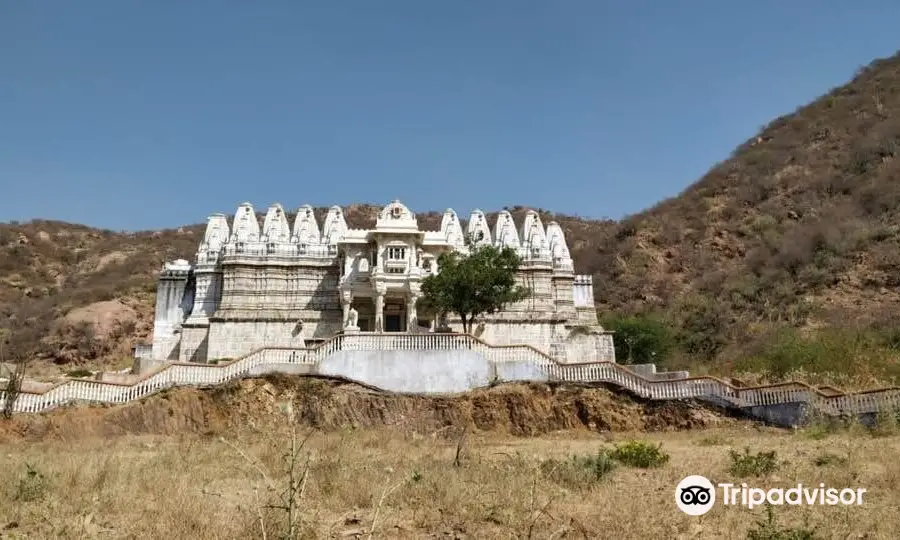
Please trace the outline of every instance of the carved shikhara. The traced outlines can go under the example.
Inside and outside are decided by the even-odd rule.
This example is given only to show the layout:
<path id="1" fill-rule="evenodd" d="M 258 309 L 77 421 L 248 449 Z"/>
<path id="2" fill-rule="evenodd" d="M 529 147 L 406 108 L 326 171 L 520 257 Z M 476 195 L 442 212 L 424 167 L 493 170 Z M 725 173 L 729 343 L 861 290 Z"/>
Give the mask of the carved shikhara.
<path id="1" fill-rule="evenodd" d="M 598 325 L 591 276 L 576 276 L 563 229 L 556 221 L 544 225 L 538 212 L 528 211 L 518 228 L 510 212 L 500 211 L 491 229 L 483 211 L 472 211 L 465 230 L 453 209 L 445 210 L 438 231 L 420 231 L 415 214 L 397 200 L 382 208 L 372 229 L 349 229 L 340 206 L 330 207 L 321 227 L 311 206 L 300 206 L 292 222 L 280 203 L 269 207 L 261 224 L 251 203 L 239 205 L 230 223 L 224 214 L 211 214 L 193 265 L 183 259 L 165 265 L 159 279 L 152 352 L 153 360 L 205 361 L 237 357 L 264 346 L 299 347 L 334 336 L 349 326 L 353 331 L 422 333 L 434 331 L 439 323 L 416 311 L 423 278 L 440 271 L 437 257 L 448 250 L 466 251 L 465 236 L 470 235 L 476 243 L 512 247 L 523 258 L 517 280 L 533 292 L 529 297 L 477 321 L 472 334 L 496 345 L 529 345 L 548 353 L 563 362 L 615 361 L 611 335 Z M 449 329 L 461 331 L 460 320 L 448 318 Z"/>

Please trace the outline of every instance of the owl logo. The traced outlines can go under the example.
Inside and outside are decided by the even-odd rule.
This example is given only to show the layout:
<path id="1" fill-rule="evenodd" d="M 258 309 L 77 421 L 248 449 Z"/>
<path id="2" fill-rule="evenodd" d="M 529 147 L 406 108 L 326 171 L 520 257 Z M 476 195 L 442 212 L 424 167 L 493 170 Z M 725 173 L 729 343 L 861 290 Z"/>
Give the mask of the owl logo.
<path id="1" fill-rule="evenodd" d="M 707 478 L 697 475 L 693 475 L 685 478 L 678 484 L 675 490 L 675 499 L 676 505 L 680 510 L 689 515 L 698 516 L 705 514 L 712 508 L 715 502 L 715 490 L 713 485 Z"/>

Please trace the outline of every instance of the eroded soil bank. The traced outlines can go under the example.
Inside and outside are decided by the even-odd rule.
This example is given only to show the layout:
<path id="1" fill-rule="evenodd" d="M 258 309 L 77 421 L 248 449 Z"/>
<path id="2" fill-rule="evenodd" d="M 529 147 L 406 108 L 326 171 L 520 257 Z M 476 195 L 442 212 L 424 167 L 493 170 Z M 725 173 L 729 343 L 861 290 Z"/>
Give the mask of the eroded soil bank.
<path id="1" fill-rule="evenodd" d="M 272 376 L 261 379 L 246 379 L 213 389 L 173 389 L 137 402 L 115 406 L 72 406 L 40 414 L 20 414 L 9 420 L 0 420 L 0 441 L 59 439 L 137 434 L 216 434 L 248 424 L 258 427 L 287 421 L 288 404 L 302 424 L 325 430 L 349 428 L 391 427 L 407 432 L 430 434 L 447 428 L 467 426 L 475 430 L 504 433 L 516 436 L 533 436 L 561 430 L 580 429 L 601 432 L 681 430 L 726 425 L 737 421 L 709 408 L 689 402 L 640 402 L 603 388 L 555 386 L 540 384 L 505 385 L 451 397 L 433 397 L 386 394 L 338 381 L 284 376 Z"/>

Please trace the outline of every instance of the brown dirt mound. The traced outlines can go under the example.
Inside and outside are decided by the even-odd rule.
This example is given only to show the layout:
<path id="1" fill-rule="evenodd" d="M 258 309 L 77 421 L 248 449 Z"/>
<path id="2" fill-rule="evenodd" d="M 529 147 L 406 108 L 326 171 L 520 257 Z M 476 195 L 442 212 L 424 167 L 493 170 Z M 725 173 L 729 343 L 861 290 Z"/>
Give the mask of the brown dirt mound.
<path id="1" fill-rule="evenodd" d="M 560 430 L 581 429 L 602 432 L 678 430 L 716 426 L 737 421 L 706 407 L 686 402 L 640 402 L 603 388 L 555 387 L 539 384 L 506 385 L 453 397 L 433 397 L 386 394 L 335 381 L 280 376 L 261 379 L 247 379 L 213 389 L 175 389 L 129 404 L 118 406 L 75 406 L 38 414 L 17 415 L 10 420 L 0 421 L 0 440 L 76 439 L 86 437 L 105 437 L 129 434 L 219 434 L 231 428 L 252 425 L 256 427 L 284 423 L 286 409 L 292 406 L 295 416 L 305 425 L 325 430 L 352 428 L 388 427 L 424 434 L 440 432 L 446 428 L 468 426 L 476 430 L 504 433 L 516 436 L 533 436 Z"/>

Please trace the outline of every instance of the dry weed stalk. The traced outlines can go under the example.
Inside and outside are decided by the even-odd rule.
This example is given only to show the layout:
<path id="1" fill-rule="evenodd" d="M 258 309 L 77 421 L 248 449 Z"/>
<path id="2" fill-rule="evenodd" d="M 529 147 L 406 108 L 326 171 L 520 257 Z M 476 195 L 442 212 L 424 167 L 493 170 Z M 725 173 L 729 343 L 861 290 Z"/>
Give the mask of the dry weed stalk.
<path id="1" fill-rule="evenodd" d="M 529 523 L 525 537 L 530 540 L 534 536 L 535 528 L 541 516 L 545 516 L 552 521 L 555 519 L 547 512 L 553 502 L 553 498 L 549 497 L 544 505 L 536 510 L 537 498 L 537 490 L 538 472 L 536 471 L 532 481 L 530 492 L 529 509 Z"/>
<path id="2" fill-rule="evenodd" d="M 457 442 L 454 460 L 454 464 L 457 468 L 461 466 L 461 455 L 462 449 L 466 439 L 468 431 L 467 427 L 464 427 Z"/>
<path id="3" fill-rule="evenodd" d="M 378 517 L 382 506 L 387 497 L 396 490 L 405 484 L 407 480 L 404 480 L 390 487 L 385 488 L 374 510 L 372 522 L 368 536 L 368 540 L 371 540 L 374 536 Z"/>
<path id="4" fill-rule="evenodd" d="M 3 416 L 7 418 L 11 418 L 13 414 L 15 404 L 21 392 L 21 387 L 24 380 L 27 364 L 24 360 L 15 364 L 13 369 L 8 369 L 9 375 L 4 391 L 5 395 L 2 412 Z M 0 356 L 0 365 L 2 365 L 2 356 Z"/>
<path id="5" fill-rule="evenodd" d="M 301 439 L 298 432 L 298 427 L 292 405 L 289 404 L 286 412 L 290 428 L 289 439 L 289 448 L 282 456 L 285 468 L 283 472 L 286 476 L 286 485 L 280 488 L 273 475 L 262 464 L 259 460 L 253 458 L 235 444 L 220 437 L 220 441 L 238 454 L 259 476 L 266 486 L 270 499 L 275 498 L 275 503 L 263 503 L 259 497 L 259 485 L 254 488 L 256 499 L 256 513 L 259 524 L 261 536 L 264 540 L 269 539 L 263 510 L 277 510 L 284 514 L 285 540 L 292 540 L 299 538 L 303 512 L 301 503 L 309 477 L 311 465 L 309 454 L 301 465 L 301 454 L 315 431 L 311 430 Z"/>

